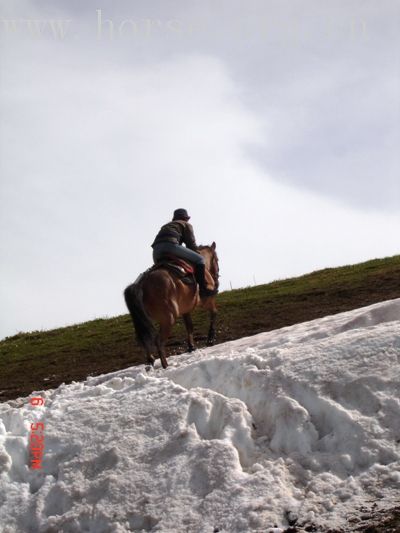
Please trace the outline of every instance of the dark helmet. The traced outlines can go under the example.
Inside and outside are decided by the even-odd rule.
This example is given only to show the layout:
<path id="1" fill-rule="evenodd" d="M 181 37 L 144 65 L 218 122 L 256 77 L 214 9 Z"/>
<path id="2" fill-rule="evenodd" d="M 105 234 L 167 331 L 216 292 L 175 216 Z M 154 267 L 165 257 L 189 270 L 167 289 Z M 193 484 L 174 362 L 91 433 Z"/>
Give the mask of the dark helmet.
<path id="1" fill-rule="evenodd" d="M 173 220 L 181 220 L 190 219 L 190 217 L 186 209 L 181 208 L 175 210 L 173 216 Z"/>

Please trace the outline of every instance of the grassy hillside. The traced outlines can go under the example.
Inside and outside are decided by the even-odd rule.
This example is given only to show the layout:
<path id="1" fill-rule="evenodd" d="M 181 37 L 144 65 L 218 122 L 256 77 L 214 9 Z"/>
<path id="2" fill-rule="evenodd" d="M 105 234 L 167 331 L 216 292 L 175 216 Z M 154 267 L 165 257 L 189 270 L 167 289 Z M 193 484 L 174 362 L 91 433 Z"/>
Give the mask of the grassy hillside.
<path id="1" fill-rule="evenodd" d="M 219 317 L 218 322 L 218 342 L 222 342 L 360 307 L 381 301 L 400 297 L 400 255 L 389 258 L 374 260 L 354 265 L 317 271 L 303 276 L 248 288 L 224 292 L 218 296 Z M 53 388 L 64 382 L 84 379 L 88 376 L 112 371 L 143 362 L 143 353 L 133 340 L 133 331 L 129 315 L 123 315 L 116 318 L 96 320 L 73 326 L 47 331 L 17 334 L 0 342 L 0 401 L 27 395 L 34 390 Z M 180 321 L 176 326 L 168 344 L 168 354 L 185 352 L 185 333 L 183 325 Z M 199 347 L 204 346 L 208 322 L 207 314 L 200 310 L 194 313 L 195 339 Z"/>

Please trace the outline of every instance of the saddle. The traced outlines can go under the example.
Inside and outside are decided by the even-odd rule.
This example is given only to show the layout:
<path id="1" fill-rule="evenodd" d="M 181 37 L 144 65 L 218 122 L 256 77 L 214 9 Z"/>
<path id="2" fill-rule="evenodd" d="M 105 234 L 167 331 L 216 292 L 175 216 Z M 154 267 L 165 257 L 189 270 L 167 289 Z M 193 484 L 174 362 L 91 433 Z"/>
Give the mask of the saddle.
<path id="1" fill-rule="evenodd" d="M 195 274 L 195 270 L 193 265 L 186 261 L 180 258 L 175 256 L 165 255 L 160 258 L 152 268 L 153 271 L 159 268 L 167 268 L 171 272 L 177 276 L 180 280 L 189 285 L 196 284 Z"/>

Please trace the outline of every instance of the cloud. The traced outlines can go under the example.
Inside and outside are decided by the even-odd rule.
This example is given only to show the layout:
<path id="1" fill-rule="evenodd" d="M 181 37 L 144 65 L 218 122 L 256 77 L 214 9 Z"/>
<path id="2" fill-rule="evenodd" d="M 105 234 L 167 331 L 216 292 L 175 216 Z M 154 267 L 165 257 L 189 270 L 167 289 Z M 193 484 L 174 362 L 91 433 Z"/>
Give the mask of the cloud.
<path id="1" fill-rule="evenodd" d="M 265 108 L 265 116 L 270 120 L 265 127 L 265 135 L 268 139 L 262 149 L 252 153 L 274 175 L 280 175 L 286 182 L 336 198 L 360 209 L 375 209 L 385 212 L 389 210 L 395 212 L 400 207 L 400 189 L 398 177 L 400 162 L 396 147 L 400 141 L 399 118 L 396 108 L 398 81 L 392 72 L 373 78 L 362 73 L 357 76 L 348 72 L 346 68 L 341 68 L 338 72 L 318 73 L 307 80 L 294 81 L 289 90 L 282 90 L 278 99 L 271 98 Z"/>

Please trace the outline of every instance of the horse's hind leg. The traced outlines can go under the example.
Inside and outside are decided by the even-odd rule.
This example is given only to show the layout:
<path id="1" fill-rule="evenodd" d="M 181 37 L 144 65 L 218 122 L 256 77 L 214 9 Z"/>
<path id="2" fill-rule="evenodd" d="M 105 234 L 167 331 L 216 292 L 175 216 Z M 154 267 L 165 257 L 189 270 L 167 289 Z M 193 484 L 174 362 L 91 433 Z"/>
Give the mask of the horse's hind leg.
<path id="1" fill-rule="evenodd" d="M 151 352 L 146 351 L 146 364 L 149 365 L 154 366 L 155 359 Z"/>
<path id="2" fill-rule="evenodd" d="M 175 321 L 174 317 L 172 313 L 166 315 L 160 323 L 160 329 L 158 337 L 157 335 L 156 343 L 158 352 L 161 362 L 163 368 L 167 368 L 168 364 L 166 356 L 165 343 L 170 334 Z"/>
<path id="3" fill-rule="evenodd" d="M 166 357 L 165 349 L 160 337 L 160 335 L 158 335 L 155 341 L 159 357 L 163 368 L 167 368 L 168 365 Z"/>
<path id="4" fill-rule="evenodd" d="M 192 319 L 190 313 L 182 314 L 185 325 L 187 332 L 188 351 L 191 352 L 195 350 L 193 334 L 193 324 Z"/>

